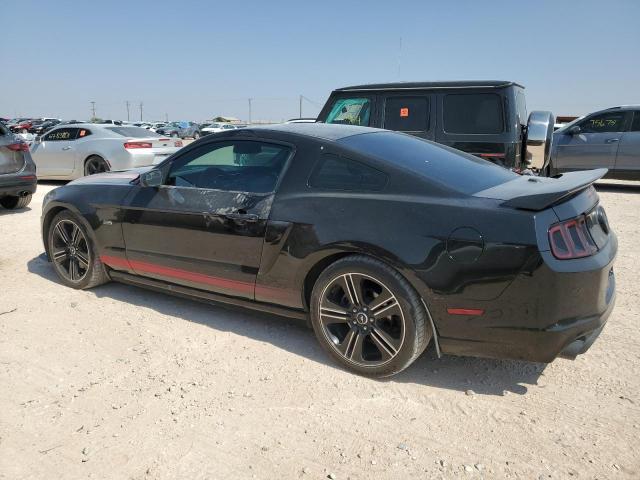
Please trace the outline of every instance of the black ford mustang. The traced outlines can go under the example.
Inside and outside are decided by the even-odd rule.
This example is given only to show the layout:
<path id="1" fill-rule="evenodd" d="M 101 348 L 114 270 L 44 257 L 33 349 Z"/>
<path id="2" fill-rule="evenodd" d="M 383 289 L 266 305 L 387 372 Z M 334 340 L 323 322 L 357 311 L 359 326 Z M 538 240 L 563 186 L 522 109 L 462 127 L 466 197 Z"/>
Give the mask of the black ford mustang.
<path id="1" fill-rule="evenodd" d="M 318 124 L 290 124 L 230 131 L 198 140 L 155 167 L 85 177 L 49 192 L 43 204 L 42 230 L 46 251 L 63 284 L 76 288 L 88 288 L 114 280 L 207 300 L 229 303 L 301 318 L 309 318 L 319 341 L 334 359 L 357 372 L 372 375 L 391 375 L 409 366 L 433 340 L 437 352 L 550 362 L 558 356 L 574 358 L 594 343 L 614 305 L 615 285 L 612 266 L 618 245 L 592 183 L 607 170 L 569 173 L 557 178 L 523 177 L 483 160 L 409 135 L 369 128 Z"/>

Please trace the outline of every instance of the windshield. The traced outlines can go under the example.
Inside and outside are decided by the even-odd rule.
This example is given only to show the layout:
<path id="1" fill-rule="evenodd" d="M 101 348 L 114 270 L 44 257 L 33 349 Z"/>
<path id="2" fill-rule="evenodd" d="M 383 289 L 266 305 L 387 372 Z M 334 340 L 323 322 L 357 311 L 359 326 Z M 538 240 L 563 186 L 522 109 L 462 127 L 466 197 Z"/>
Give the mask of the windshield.
<path id="1" fill-rule="evenodd" d="M 465 153 L 409 135 L 390 132 L 378 132 L 351 136 L 340 139 L 338 143 L 358 152 L 402 167 L 424 178 L 438 183 L 465 194 L 472 194 L 514 179 L 518 175 L 504 168 L 487 161 Z"/>
<path id="2" fill-rule="evenodd" d="M 124 137 L 160 137 L 160 135 L 156 133 L 146 129 L 137 127 L 108 127 L 106 129 Z"/>

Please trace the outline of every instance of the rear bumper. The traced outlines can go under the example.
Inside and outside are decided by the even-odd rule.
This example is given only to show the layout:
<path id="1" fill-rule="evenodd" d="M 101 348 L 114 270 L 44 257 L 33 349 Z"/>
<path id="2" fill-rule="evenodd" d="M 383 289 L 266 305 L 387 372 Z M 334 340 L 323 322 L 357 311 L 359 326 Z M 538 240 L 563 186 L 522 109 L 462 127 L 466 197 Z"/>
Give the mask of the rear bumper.
<path id="1" fill-rule="evenodd" d="M 567 271 L 549 268 L 549 261 L 535 261 L 538 267 L 524 275 L 519 275 L 513 282 L 498 298 L 482 302 L 466 303 L 470 308 L 484 309 L 484 315 L 473 317 L 449 315 L 434 308 L 436 323 L 438 327 L 440 347 L 444 353 L 462 355 L 544 362 L 550 362 L 559 357 L 572 359 L 588 350 L 602 330 L 614 307 L 615 301 L 615 277 L 613 267 L 617 250 L 617 237 L 611 232 L 609 242 L 598 254 L 575 263 L 568 261 L 563 264 Z"/>
<path id="2" fill-rule="evenodd" d="M 35 193 L 37 186 L 37 180 L 35 175 L 23 172 L 18 174 L 0 175 L 0 197 L 9 196 L 22 196 Z"/>
<path id="3" fill-rule="evenodd" d="M 485 339 L 479 340 L 439 338 L 440 347 L 443 352 L 447 354 L 518 360 L 547 363 L 551 362 L 558 357 L 573 360 L 579 355 L 585 353 L 600 335 L 614 307 L 615 301 L 615 292 L 607 308 L 602 314 L 576 319 L 569 322 L 560 322 L 544 330 L 512 329 L 503 329 L 495 334 L 492 340 Z"/>

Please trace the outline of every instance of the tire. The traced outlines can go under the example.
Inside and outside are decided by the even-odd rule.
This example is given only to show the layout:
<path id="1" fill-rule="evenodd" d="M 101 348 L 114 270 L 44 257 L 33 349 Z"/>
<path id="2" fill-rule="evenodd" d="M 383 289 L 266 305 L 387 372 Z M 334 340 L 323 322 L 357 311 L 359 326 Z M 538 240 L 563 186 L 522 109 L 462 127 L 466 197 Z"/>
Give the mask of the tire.
<path id="1" fill-rule="evenodd" d="M 92 155 L 85 160 L 84 169 L 84 175 L 87 176 L 95 174 L 107 172 L 110 170 L 109 166 L 105 160 L 101 157 L 96 155 Z"/>
<path id="2" fill-rule="evenodd" d="M 55 271 L 62 283 L 72 288 L 79 289 L 88 289 L 110 281 L 106 268 L 100 259 L 96 248 L 82 221 L 68 210 L 64 210 L 55 216 L 51 223 L 47 232 L 47 243 L 49 256 Z M 73 274 L 72 262 L 74 263 L 76 275 Z"/>
<path id="3" fill-rule="evenodd" d="M 32 200 L 32 194 L 29 194 L 25 196 L 10 196 L 4 197 L 0 199 L 0 205 L 9 210 L 25 208 Z"/>
<path id="4" fill-rule="evenodd" d="M 311 322 L 317 339 L 328 354 L 341 365 L 359 374 L 375 377 L 391 376 L 405 369 L 424 352 L 433 334 L 428 326 L 427 313 L 418 293 L 397 271 L 381 261 L 362 255 L 352 255 L 339 260 L 329 266 L 321 273 L 314 286 L 311 297 Z"/>

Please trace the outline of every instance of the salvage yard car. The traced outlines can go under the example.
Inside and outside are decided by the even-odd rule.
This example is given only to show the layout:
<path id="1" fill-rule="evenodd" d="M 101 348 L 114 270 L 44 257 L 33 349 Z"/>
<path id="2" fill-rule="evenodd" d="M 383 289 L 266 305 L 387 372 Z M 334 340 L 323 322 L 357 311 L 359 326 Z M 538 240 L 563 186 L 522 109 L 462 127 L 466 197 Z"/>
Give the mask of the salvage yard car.
<path id="1" fill-rule="evenodd" d="M 588 349 L 599 334 L 614 306 L 615 286 L 613 267 L 618 243 L 592 185 L 606 170 L 568 173 L 558 178 L 523 176 L 476 157 L 410 135 L 366 127 L 301 123 L 240 129 L 201 138 L 155 167 L 85 177 L 49 192 L 42 203 L 42 236 L 47 254 L 62 284 L 80 290 L 113 280 L 208 301 L 222 302 L 309 320 L 321 345 L 338 363 L 364 375 L 389 376 L 406 368 L 433 342 L 437 352 L 550 362 L 558 356 L 572 358 Z"/>
<path id="2" fill-rule="evenodd" d="M 190 137 L 196 139 L 200 138 L 201 134 L 199 125 L 193 122 L 181 121 L 183 122 L 171 122 L 163 126 L 156 129 L 156 132 L 162 135 L 184 139 Z"/>
<path id="3" fill-rule="evenodd" d="M 160 163 L 183 146 L 181 141 L 164 137 L 143 128 L 103 124 L 87 124 L 60 125 L 50 131 L 32 144 L 31 153 L 38 169 L 38 178 L 69 180 L 92 174 L 115 170 L 129 169 L 134 167 L 151 165 Z"/>
<path id="4" fill-rule="evenodd" d="M 540 173 L 548 166 L 554 121 L 551 112 L 535 111 L 528 116 L 523 86 L 511 81 L 452 81 L 448 82 L 406 82 L 362 85 L 340 88 L 333 91 L 316 121 L 328 123 L 377 127 L 403 132 L 440 143 L 483 158 L 502 166 L 519 171 L 532 170 Z"/>
<path id="5" fill-rule="evenodd" d="M 7 209 L 18 209 L 26 207 L 31 201 L 32 195 L 36 190 L 37 182 L 35 165 L 31 158 L 28 145 L 12 133 L 5 125 L 0 124 L 0 205 Z"/>
<path id="6" fill-rule="evenodd" d="M 619 106 L 596 112 L 571 122 L 555 132 L 548 174 L 553 176 L 559 173 L 577 170 L 600 168 L 609 169 L 606 178 L 625 180 L 640 180 L 640 106 Z"/>

